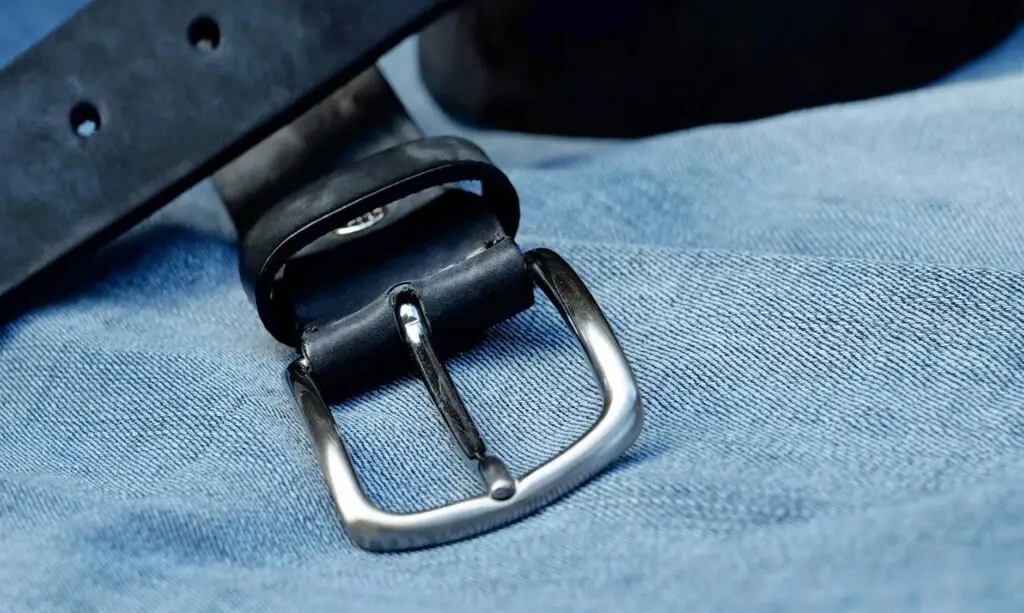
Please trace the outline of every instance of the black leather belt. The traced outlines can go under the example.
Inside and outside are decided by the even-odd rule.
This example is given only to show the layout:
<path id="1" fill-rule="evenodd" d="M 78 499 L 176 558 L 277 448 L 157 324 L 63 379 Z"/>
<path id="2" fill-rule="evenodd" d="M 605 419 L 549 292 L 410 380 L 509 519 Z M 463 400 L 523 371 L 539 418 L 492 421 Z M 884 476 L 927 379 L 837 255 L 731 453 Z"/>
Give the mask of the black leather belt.
<path id="1" fill-rule="evenodd" d="M 60 273 L 68 259 L 102 243 L 248 147 L 260 143 L 214 178 L 240 233 L 240 274 L 260 318 L 272 336 L 296 349 L 298 356 L 288 370 L 290 385 L 312 435 L 330 492 L 354 543 L 371 550 L 393 550 L 434 545 L 476 534 L 520 517 L 557 498 L 614 461 L 639 434 L 642 412 L 636 382 L 610 327 L 578 276 L 561 257 L 545 249 L 522 254 L 515 241 L 520 205 L 511 181 L 473 143 L 457 138 L 421 138 L 378 72 L 368 67 L 374 57 L 445 5 L 437 1 L 265 0 L 258 10 L 227 1 L 98 0 L 0 74 L 0 100 L 14 105 L 4 130 L 17 136 L 0 144 L 5 238 L 0 241 L 0 303 L 10 314 L 24 308 L 29 290 Z M 577 442 L 526 475 L 515 477 L 488 450 L 443 364 L 444 356 L 470 348 L 485 329 L 532 306 L 535 285 L 545 292 L 579 338 L 605 394 L 601 417 Z M 486 492 L 450 505 L 409 514 L 393 514 L 374 507 L 363 493 L 328 406 L 401 374 L 418 369 L 462 453 L 479 468 Z M 362 103 L 331 106 L 336 99 Z"/>
<path id="2" fill-rule="evenodd" d="M 0 71 L 0 214 L 5 230 L 0 246 L 0 319 L 24 309 L 33 286 L 45 283 L 82 254 L 110 240 L 287 123 L 371 65 L 382 53 L 453 3 L 443 0 L 262 0 L 256 5 L 235 0 L 94 0 L 51 35 Z"/>

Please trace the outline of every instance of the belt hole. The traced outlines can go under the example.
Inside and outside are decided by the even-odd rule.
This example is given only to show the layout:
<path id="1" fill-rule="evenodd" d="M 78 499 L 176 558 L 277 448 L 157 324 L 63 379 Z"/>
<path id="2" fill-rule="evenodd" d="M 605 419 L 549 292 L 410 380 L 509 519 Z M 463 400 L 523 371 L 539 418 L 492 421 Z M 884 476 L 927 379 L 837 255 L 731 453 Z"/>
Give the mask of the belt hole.
<path id="1" fill-rule="evenodd" d="M 189 26 L 188 31 L 188 37 L 192 46 L 202 51 L 211 51 L 217 49 L 221 41 L 221 32 L 219 26 L 215 20 L 207 16 L 200 16 L 193 20 Z"/>
<path id="2" fill-rule="evenodd" d="M 70 115 L 70 121 L 72 129 L 78 136 L 84 139 L 90 138 L 99 130 L 102 124 L 100 113 L 96 106 L 88 102 L 80 102 L 72 108 Z"/>

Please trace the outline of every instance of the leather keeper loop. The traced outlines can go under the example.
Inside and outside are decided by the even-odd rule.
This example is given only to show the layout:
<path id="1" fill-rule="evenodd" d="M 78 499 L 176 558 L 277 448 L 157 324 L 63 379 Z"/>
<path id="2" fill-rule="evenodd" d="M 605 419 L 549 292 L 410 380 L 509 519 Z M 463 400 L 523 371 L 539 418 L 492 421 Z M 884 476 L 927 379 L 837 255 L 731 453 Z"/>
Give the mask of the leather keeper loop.
<path id="1" fill-rule="evenodd" d="M 482 192 L 479 200 L 497 219 L 508 236 L 513 237 L 518 228 L 519 214 L 518 195 L 506 175 L 491 163 L 484 152 L 471 142 L 458 138 L 444 137 L 418 140 L 395 147 L 368 157 L 312 185 L 266 212 L 241 239 L 240 270 L 243 283 L 267 330 L 282 343 L 297 347 L 301 341 L 301 330 L 290 308 L 277 300 L 275 288 L 286 263 L 294 256 L 328 233 L 345 225 L 348 221 L 432 188 L 464 182 L 479 182 Z"/>

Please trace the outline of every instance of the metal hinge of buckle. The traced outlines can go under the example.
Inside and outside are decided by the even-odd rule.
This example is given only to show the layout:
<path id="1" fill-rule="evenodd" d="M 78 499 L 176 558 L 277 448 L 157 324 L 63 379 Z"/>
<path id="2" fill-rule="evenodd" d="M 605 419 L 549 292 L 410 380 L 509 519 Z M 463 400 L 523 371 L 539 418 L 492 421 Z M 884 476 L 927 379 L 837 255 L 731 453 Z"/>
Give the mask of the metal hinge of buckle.
<path id="1" fill-rule="evenodd" d="M 599 418 L 579 439 L 550 460 L 517 479 L 511 476 L 503 461 L 486 453 L 486 448 L 447 371 L 433 349 L 424 315 L 414 301 L 399 301 L 395 310 L 403 337 L 435 403 L 464 454 L 476 463 L 488 491 L 478 496 L 428 510 L 402 514 L 385 511 L 371 503 L 360 486 L 358 476 L 329 409 L 312 377 L 309 362 L 301 356 L 287 370 L 289 384 L 306 420 L 330 492 L 351 540 L 364 549 L 383 552 L 433 546 L 469 537 L 513 522 L 562 496 L 609 465 L 631 445 L 641 431 L 643 414 L 638 386 L 631 369 L 605 317 L 579 277 L 562 258 L 550 250 L 540 249 L 526 253 L 527 264 L 535 284 L 548 296 L 579 340 L 603 393 L 603 405 Z"/>

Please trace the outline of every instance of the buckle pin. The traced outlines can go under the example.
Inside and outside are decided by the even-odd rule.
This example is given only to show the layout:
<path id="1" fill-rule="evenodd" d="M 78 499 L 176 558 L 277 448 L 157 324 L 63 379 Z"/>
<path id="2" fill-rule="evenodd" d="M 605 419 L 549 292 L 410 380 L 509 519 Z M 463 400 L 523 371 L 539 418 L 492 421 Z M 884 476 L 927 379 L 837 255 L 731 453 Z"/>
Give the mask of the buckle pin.
<path id="1" fill-rule="evenodd" d="M 430 395 L 453 437 L 467 459 L 475 462 L 491 498 L 500 501 L 510 499 L 516 492 L 516 482 L 501 459 L 487 454 L 486 446 L 471 416 L 465 406 L 447 369 L 436 353 L 430 340 L 430 333 L 423 314 L 418 304 L 412 298 L 405 298 L 398 304 L 397 311 L 403 338 L 410 350 Z"/>

